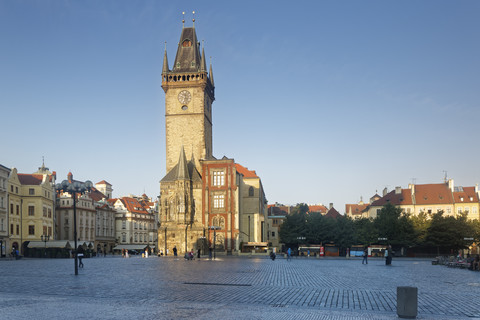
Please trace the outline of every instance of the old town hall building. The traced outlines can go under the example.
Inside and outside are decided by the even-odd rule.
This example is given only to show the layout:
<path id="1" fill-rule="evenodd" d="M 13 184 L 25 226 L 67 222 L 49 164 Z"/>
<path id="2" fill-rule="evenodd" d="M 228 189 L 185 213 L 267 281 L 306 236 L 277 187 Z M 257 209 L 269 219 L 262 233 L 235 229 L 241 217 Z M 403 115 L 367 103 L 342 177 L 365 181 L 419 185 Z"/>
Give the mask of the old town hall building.
<path id="1" fill-rule="evenodd" d="M 194 27 L 183 27 L 175 59 L 171 70 L 168 62 L 166 49 L 164 55 L 162 75 L 162 87 L 165 92 L 166 158 L 166 175 L 160 180 L 160 226 L 158 232 L 158 240 L 159 250 L 172 253 L 175 246 L 180 253 L 201 249 L 203 254 L 214 248 L 218 252 L 232 253 L 254 248 L 266 248 L 268 244 L 266 225 L 266 200 L 261 181 L 254 171 L 249 170 L 226 157 L 217 160 L 213 155 L 212 134 L 212 104 L 215 99 L 215 89 L 211 63 L 207 71 L 205 52 L 198 40 Z"/>

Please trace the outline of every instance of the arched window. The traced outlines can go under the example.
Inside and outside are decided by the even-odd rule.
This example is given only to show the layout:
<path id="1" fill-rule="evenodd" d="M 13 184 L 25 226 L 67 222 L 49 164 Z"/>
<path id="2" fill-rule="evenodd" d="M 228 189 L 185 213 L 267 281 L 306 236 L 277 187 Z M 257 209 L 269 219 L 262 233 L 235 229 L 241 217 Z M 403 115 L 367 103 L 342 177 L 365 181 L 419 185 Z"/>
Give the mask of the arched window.
<path id="1" fill-rule="evenodd" d="M 220 217 L 219 221 L 219 225 L 222 229 L 223 231 L 225 228 L 225 219 L 222 217 Z"/>
<path id="2" fill-rule="evenodd" d="M 218 218 L 216 217 L 214 217 L 212 222 L 213 224 L 213 226 L 218 226 Z"/>
<path id="3" fill-rule="evenodd" d="M 253 197 L 254 195 L 254 189 L 251 185 L 249 188 L 248 194 L 249 192 L 249 197 Z"/>

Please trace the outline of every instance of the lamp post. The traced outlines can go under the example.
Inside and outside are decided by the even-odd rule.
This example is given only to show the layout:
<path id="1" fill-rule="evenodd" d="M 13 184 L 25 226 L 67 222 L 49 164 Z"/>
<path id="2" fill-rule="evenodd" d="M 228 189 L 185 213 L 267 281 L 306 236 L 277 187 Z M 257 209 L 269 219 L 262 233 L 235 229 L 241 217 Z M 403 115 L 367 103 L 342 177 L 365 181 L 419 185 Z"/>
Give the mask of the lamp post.
<path id="1" fill-rule="evenodd" d="M 220 230 L 222 228 L 218 226 L 210 226 L 209 229 L 214 231 L 214 235 L 213 248 L 213 258 L 215 261 L 216 255 L 216 230 Z"/>
<path id="2" fill-rule="evenodd" d="M 84 182 L 64 180 L 61 183 L 56 185 L 56 189 L 59 191 L 66 192 L 72 196 L 73 200 L 74 225 L 74 238 L 75 254 L 74 258 L 75 270 L 75 275 L 78 275 L 78 271 L 77 240 L 77 230 L 76 207 L 76 199 L 77 195 L 81 195 L 80 196 L 88 191 L 93 187 L 93 183 L 88 180 Z"/>
<path id="3" fill-rule="evenodd" d="M 41 242 L 42 240 L 45 244 L 44 255 L 46 258 L 46 243 L 49 241 L 50 235 L 41 235 Z"/>

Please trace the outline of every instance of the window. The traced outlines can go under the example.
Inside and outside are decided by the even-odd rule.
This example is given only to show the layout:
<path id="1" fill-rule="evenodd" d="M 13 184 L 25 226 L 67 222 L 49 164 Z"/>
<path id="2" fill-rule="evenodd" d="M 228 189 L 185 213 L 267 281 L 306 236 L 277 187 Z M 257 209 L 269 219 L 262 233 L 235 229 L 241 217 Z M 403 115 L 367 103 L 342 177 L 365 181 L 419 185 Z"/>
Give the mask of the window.
<path id="1" fill-rule="evenodd" d="M 20 227 L 17 223 L 16 228 L 16 234 L 19 235 L 20 233 Z"/>
<path id="2" fill-rule="evenodd" d="M 451 207 L 447 208 L 447 214 L 451 214 L 451 208 L 449 208 Z"/>
<path id="3" fill-rule="evenodd" d="M 134 241 L 137 242 L 138 240 L 138 236 L 136 232 L 134 236 Z"/>
<path id="4" fill-rule="evenodd" d="M 29 206 L 28 209 L 28 214 L 29 216 L 33 216 L 35 213 L 35 209 L 34 211 L 35 207 L 33 206 Z"/>
<path id="5" fill-rule="evenodd" d="M 47 217 L 47 208 L 45 207 L 43 207 L 43 217 Z"/>
<path id="6" fill-rule="evenodd" d="M 16 205 L 16 214 L 19 215 L 19 210 L 20 212 L 19 207 L 20 209 L 19 205 Z M 12 213 L 13 213 L 13 212 L 12 211 Z"/>
<path id="7" fill-rule="evenodd" d="M 144 234 L 144 242 L 147 242 L 147 236 L 148 235 Z"/>
<path id="8" fill-rule="evenodd" d="M 126 229 L 126 221 L 122 221 L 122 229 Z"/>
<path id="9" fill-rule="evenodd" d="M 43 226 L 43 235 L 47 235 L 47 226 Z"/>
<path id="10" fill-rule="evenodd" d="M 139 228 L 137 226 L 137 222 L 134 222 L 134 229 L 135 229 Z M 135 241 L 136 241 L 136 240 L 135 239 Z"/>
<path id="11" fill-rule="evenodd" d="M 191 47 L 192 45 L 192 41 L 191 41 L 187 39 L 182 42 L 182 47 Z"/>
<path id="12" fill-rule="evenodd" d="M 0 231 L 3 231 L 1 232 L 5 231 L 4 228 L 4 219 L 3 217 L 0 221 Z"/>
<path id="13" fill-rule="evenodd" d="M 126 234 L 124 233 L 122 233 L 122 242 L 126 242 Z"/>
<path id="14" fill-rule="evenodd" d="M 457 209 L 457 213 L 460 214 L 462 213 L 462 209 L 464 209 L 462 207 L 458 207 Z"/>
<path id="15" fill-rule="evenodd" d="M 68 218 L 65 218 L 65 225 L 68 225 L 69 221 Z"/>
<path id="16" fill-rule="evenodd" d="M 29 195 L 35 195 L 35 190 L 32 188 L 30 188 L 29 191 Z"/>
<path id="17" fill-rule="evenodd" d="M 465 213 L 467 213 L 468 214 L 470 210 L 470 208 L 469 207 L 465 207 Z"/>
<path id="18" fill-rule="evenodd" d="M 477 207 L 473 206 L 475 207 L 472 207 L 472 212 L 473 214 L 477 214 Z"/>
<path id="19" fill-rule="evenodd" d="M 213 174 L 213 185 L 216 186 L 223 186 L 225 182 L 225 172 L 223 171 L 214 171 Z"/>
<path id="20" fill-rule="evenodd" d="M 428 214 L 431 214 L 432 213 L 432 209 L 430 206 L 427 210 Z"/>
<path id="21" fill-rule="evenodd" d="M 15 225 L 11 224 L 10 228 L 10 232 L 13 236 L 14 232 L 14 226 Z"/>
<path id="22" fill-rule="evenodd" d="M 52 209 L 50 208 L 48 208 L 48 218 L 51 218 L 52 216 Z"/>
<path id="23" fill-rule="evenodd" d="M 28 232 L 29 235 L 35 235 L 35 226 L 33 225 L 29 225 Z"/>
<path id="24" fill-rule="evenodd" d="M 15 193 L 18 194 L 19 193 L 18 188 L 19 187 L 15 187 Z"/>
<path id="25" fill-rule="evenodd" d="M 14 208 L 13 210 L 14 206 L 12 202 L 10 205 L 10 213 L 13 214 L 14 212 Z"/>
<path id="26" fill-rule="evenodd" d="M 272 232 L 272 237 L 275 237 L 275 232 Z"/>
<path id="27" fill-rule="evenodd" d="M 248 194 L 249 192 L 249 197 L 253 197 L 254 195 L 254 189 L 251 185 L 249 188 Z"/>
<path id="28" fill-rule="evenodd" d="M 0 199 L 0 208 L 4 208 L 4 199 L 2 196 Z"/>
<path id="29" fill-rule="evenodd" d="M 12 184 L 11 187 L 11 191 L 13 194 L 14 189 Z"/>
<path id="30" fill-rule="evenodd" d="M 48 227 L 48 235 L 51 236 L 52 236 L 52 227 Z"/>
<path id="31" fill-rule="evenodd" d="M 224 208 L 224 195 L 214 195 L 214 208 Z"/>

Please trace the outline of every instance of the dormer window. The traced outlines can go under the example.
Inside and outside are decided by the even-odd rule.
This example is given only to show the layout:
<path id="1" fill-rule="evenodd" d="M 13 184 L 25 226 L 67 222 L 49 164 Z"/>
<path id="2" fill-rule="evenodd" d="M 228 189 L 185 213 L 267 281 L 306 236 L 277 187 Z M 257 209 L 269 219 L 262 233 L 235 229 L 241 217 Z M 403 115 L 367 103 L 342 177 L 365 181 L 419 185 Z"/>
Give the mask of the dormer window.
<path id="1" fill-rule="evenodd" d="M 182 47 L 191 47 L 192 45 L 192 44 L 191 40 L 186 39 L 186 41 L 185 39 L 182 43 Z"/>

